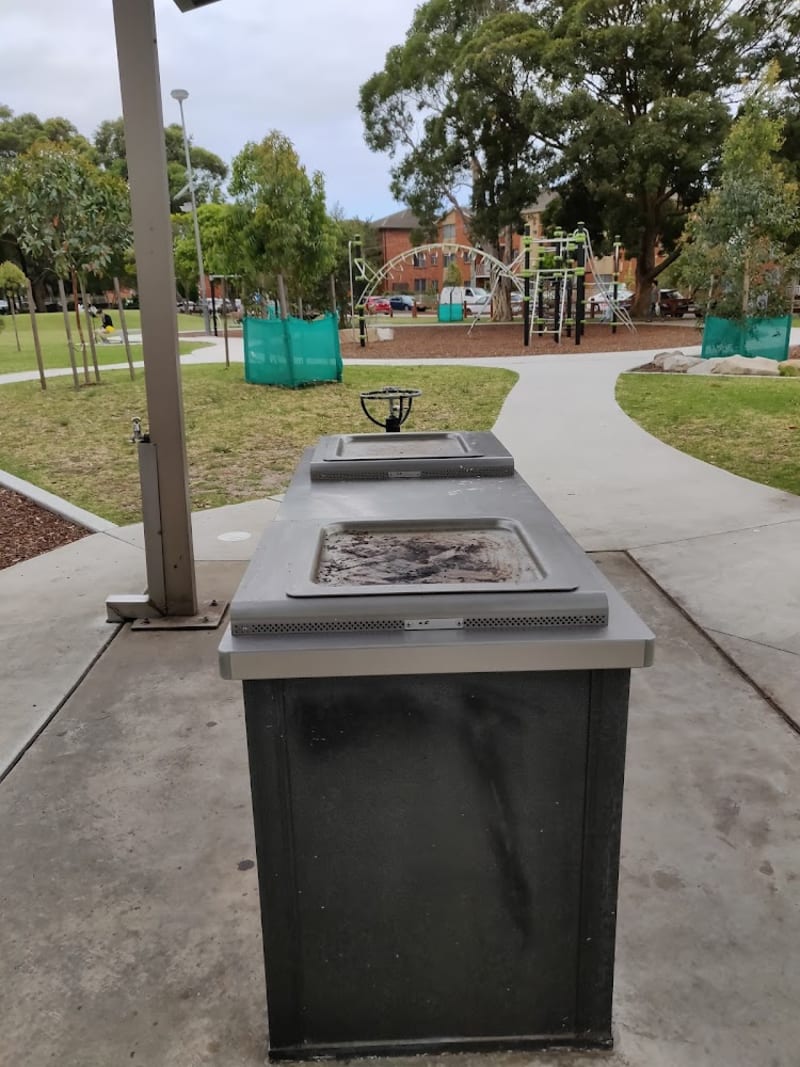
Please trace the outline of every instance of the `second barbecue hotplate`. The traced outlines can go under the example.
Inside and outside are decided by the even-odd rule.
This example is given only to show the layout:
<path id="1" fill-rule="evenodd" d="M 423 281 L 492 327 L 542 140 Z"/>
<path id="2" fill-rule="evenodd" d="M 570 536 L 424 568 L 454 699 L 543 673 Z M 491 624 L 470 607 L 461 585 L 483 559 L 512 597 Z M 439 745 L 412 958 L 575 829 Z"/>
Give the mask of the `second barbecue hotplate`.
<path id="1" fill-rule="evenodd" d="M 514 473 L 514 459 L 493 434 L 486 432 L 449 431 L 445 432 L 337 435 L 322 437 L 315 448 L 310 463 L 311 481 L 376 480 L 399 478 L 442 478 L 477 476 L 504 477 Z"/>

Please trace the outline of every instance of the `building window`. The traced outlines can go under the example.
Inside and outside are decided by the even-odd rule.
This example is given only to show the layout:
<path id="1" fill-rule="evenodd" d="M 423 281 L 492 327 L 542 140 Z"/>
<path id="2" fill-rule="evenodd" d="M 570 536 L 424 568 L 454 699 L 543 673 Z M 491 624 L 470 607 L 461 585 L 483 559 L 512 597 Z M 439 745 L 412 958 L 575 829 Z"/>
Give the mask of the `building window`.
<path id="1" fill-rule="evenodd" d="M 435 293 L 439 291 L 439 281 L 435 278 L 431 283 L 431 291 Z"/>
<path id="2" fill-rule="evenodd" d="M 474 255 L 471 251 L 465 250 L 463 253 L 463 258 L 465 263 L 470 263 L 474 260 Z"/>
<path id="3" fill-rule="evenodd" d="M 414 278 L 414 288 L 415 292 L 420 293 L 424 293 L 427 288 L 427 283 L 426 279 L 422 278 Z"/>
<path id="4" fill-rule="evenodd" d="M 446 268 L 456 261 L 456 253 L 448 253 L 443 255 L 443 266 Z"/>
<path id="5" fill-rule="evenodd" d="M 455 235 L 456 227 L 454 223 L 450 223 L 442 225 L 442 242 L 455 241 Z"/>
<path id="6" fill-rule="evenodd" d="M 426 253 L 415 253 L 412 258 L 412 263 L 415 268 L 421 268 L 425 267 L 426 263 Z"/>
<path id="7" fill-rule="evenodd" d="M 430 261 L 432 266 L 436 266 L 438 263 L 438 252 L 432 252 L 430 256 Z"/>

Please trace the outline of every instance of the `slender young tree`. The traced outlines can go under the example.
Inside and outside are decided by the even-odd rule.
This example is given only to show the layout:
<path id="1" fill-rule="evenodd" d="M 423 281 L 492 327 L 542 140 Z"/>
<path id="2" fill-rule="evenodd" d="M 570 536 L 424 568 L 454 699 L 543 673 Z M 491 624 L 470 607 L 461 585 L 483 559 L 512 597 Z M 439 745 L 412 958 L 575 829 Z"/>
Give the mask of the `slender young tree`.
<path id="1" fill-rule="evenodd" d="M 8 301 L 14 328 L 17 351 L 21 351 L 19 335 L 16 319 L 16 302 L 26 289 L 26 277 L 17 265 L 9 261 L 0 263 L 0 294 L 5 293 Z"/>
<path id="2" fill-rule="evenodd" d="M 273 290 L 277 275 L 282 274 L 294 298 L 304 299 L 320 282 L 328 280 L 336 260 L 336 235 L 334 226 L 326 211 L 324 181 L 319 171 L 308 176 L 290 140 L 278 131 L 273 131 L 259 143 L 249 142 L 233 161 L 230 188 L 237 204 L 233 224 L 240 234 L 243 270 L 254 283 L 260 282 Z"/>
<path id="3" fill-rule="evenodd" d="M 785 120 L 779 113 L 769 84 L 761 85 L 750 97 L 731 130 L 724 146 L 719 184 L 700 202 L 689 222 L 684 240 L 685 250 L 678 264 L 679 277 L 692 289 L 702 292 L 711 314 L 739 321 L 753 317 L 770 317 L 791 313 L 794 277 L 800 265 L 796 244 L 800 221 L 800 196 L 797 182 L 788 178 L 786 165 L 778 158 L 783 142 Z"/>
<path id="4" fill-rule="evenodd" d="M 87 157 L 67 145 L 38 142 L 27 152 L 16 158 L 5 174 L 0 189 L 0 208 L 6 219 L 15 220 L 15 237 L 25 255 L 48 264 L 57 277 L 71 281 L 75 308 L 79 304 L 78 275 L 102 273 L 118 253 L 130 245 L 130 210 L 127 186 L 120 178 L 100 172 Z"/>

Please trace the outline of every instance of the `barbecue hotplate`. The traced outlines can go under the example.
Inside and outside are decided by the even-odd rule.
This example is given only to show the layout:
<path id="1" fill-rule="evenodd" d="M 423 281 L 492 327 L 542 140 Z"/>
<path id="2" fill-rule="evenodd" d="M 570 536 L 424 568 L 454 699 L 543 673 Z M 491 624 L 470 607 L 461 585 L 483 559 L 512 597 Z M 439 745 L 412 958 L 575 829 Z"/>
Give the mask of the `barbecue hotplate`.
<path id="1" fill-rule="evenodd" d="M 474 518 L 468 519 L 357 521 L 327 524 L 320 529 L 307 578 L 292 583 L 287 590 L 289 596 L 354 596 L 465 591 L 486 592 L 493 588 L 520 591 L 537 589 L 546 577 L 545 569 L 519 523 L 510 519 Z"/>
<path id="2" fill-rule="evenodd" d="M 514 474 L 514 459 L 493 434 L 486 432 L 453 432 L 334 435 L 320 438 L 311 458 L 310 476 L 313 481 L 409 478 L 440 478 L 481 476 L 500 477 Z"/>

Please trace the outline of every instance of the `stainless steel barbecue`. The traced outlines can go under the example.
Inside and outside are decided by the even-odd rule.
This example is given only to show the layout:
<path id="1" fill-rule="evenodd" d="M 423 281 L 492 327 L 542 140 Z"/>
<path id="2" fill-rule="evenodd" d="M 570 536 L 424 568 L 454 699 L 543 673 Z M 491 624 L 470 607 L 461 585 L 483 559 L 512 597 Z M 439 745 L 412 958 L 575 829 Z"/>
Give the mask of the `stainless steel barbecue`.
<path id="1" fill-rule="evenodd" d="M 219 650 L 222 674 L 243 682 L 265 954 L 271 1060 L 566 1046 L 610 1048 L 617 876 L 630 668 L 650 664 L 654 637 L 516 472 L 492 435 L 456 433 L 436 435 L 362 435 L 324 439 L 303 457 L 280 510 L 259 545 L 231 606 L 231 623 Z"/>

